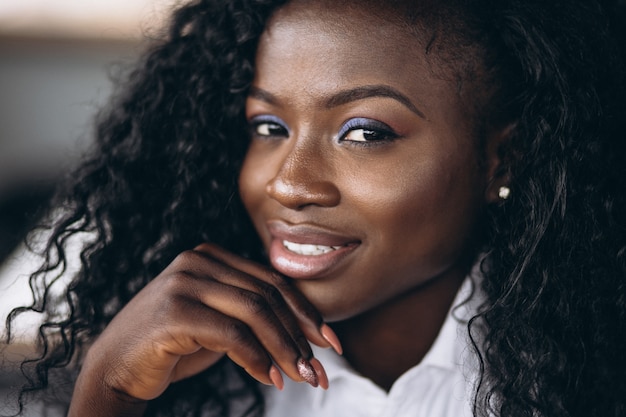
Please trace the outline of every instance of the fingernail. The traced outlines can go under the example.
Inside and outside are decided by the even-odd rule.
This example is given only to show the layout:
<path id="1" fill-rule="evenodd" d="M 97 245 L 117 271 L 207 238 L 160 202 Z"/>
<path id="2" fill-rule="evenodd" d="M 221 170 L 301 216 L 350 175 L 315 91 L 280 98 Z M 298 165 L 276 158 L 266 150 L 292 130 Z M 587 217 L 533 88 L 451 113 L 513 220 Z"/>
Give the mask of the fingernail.
<path id="1" fill-rule="evenodd" d="M 313 358 L 309 361 L 314 370 L 318 378 L 319 386 L 325 390 L 327 390 L 329 386 L 328 378 L 324 368 L 317 358 Z"/>
<path id="2" fill-rule="evenodd" d="M 320 328 L 320 332 L 323 337 L 333 348 L 339 355 L 342 355 L 343 351 L 340 341 L 335 333 L 327 324 L 323 324 Z"/>
<path id="3" fill-rule="evenodd" d="M 284 382 L 281 374 L 277 367 L 274 365 L 272 365 L 269 371 L 269 375 L 270 379 L 272 382 L 276 387 L 277 388 L 282 391 L 284 387 Z"/>
<path id="4" fill-rule="evenodd" d="M 315 371 L 307 360 L 302 358 L 298 360 L 297 365 L 298 372 L 305 382 L 309 383 L 311 386 L 316 387 L 319 385 L 318 377 Z"/>

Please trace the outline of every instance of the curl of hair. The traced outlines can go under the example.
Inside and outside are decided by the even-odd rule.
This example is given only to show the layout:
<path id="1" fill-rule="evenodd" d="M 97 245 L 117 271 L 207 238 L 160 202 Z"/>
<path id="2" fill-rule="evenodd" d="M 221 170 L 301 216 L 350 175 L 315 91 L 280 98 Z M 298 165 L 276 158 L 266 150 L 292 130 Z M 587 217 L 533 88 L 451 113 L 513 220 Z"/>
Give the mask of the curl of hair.
<path id="1" fill-rule="evenodd" d="M 97 122 L 95 154 L 73 174 L 53 205 L 61 217 L 53 217 L 54 225 L 45 251 L 48 255 L 45 265 L 30 278 L 35 301 L 32 307 L 15 310 L 7 320 L 9 324 L 20 312 L 31 310 L 45 313 L 46 320 L 40 329 L 41 357 L 24 365 L 35 365 L 35 370 L 27 375 L 31 382 L 23 391 L 22 396 L 49 386 L 48 376 L 51 371 L 68 367 L 86 344 L 101 332 L 119 310 L 179 253 L 205 241 L 211 241 L 254 257 L 260 246 L 238 199 L 236 183 L 248 136 L 243 109 L 248 86 L 251 81 L 256 45 L 268 15 L 281 2 L 261 0 L 203 1 L 198 0 L 175 11 L 166 38 L 152 47 L 107 111 Z M 209 406 L 219 414 L 228 407 L 220 387 L 203 374 L 175 385 L 150 407 L 149 415 L 197 416 Z M 58 317 L 57 305 L 49 300 L 50 273 L 61 275 L 65 271 L 67 243 L 72 236 L 86 232 L 90 237 L 80 256 L 81 269 L 69 285 L 65 301 L 70 315 Z"/>
<path id="2" fill-rule="evenodd" d="M 617 7 L 580 1 L 542 1 L 494 2 L 491 11 L 498 17 L 482 27 L 491 43 L 487 48 L 494 58 L 486 63 L 496 74 L 501 86 L 490 109 L 494 124 L 511 123 L 512 131 L 502 156 L 511 184 L 511 199 L 490 208 L 490 237 L 487 245 L 488 255 L 483 264 L 483 285 L 487 298 L 480 320 L 488 329 L 482 341 L 484 373 L 475 406 L 501 416 L 617 416 L 626 414 L 625 357 L 619 354 L 626 346 L 624 330 L 626 310 L 626 219 L 625 215 L 626 147 L 624 133 L 624 64 L 618 32 L 624 21 L 611 23 L 607 15 L 619 16 Z"/>
<path id="3" fill-rule="evenodd" d="M 615 4 L 578 0 L 448 0 L 449 10 L 456 9 L 453 35 L 483 51 L 484 81 L 496 87 L 484 114 L 487 124 L 512 129 L 502 153 L 504 172 L 511 180 L 512 198 L 488 208 L 482 285 L 487 298 L 479 313 L 469 324 L 482 367 L 475 399 L 475 415 L 574 417 L 626 416 L 625 342 L 626 308 L 626 234 L 624 112 L 623 56 L 616 38 L 622 19 Z M 30 280 L 36 302 L 30 307 L 15 310 L 7 322 L 26 309 L 45 312 L 47 319 L 40 329 L 41 357 L 31 362 L 36 370 L 23 394 L 47 387 L 49 373 L 80 362 L 80 352 L 136 293 L 181 251 L 208 240 L 261 260 L 260 245 L 239 200 L 236 181 L 248 138 L 243 112 L 247 89 L 252 79 L 255 48 L 268 16 L 283 2 L 264 0 L 197 0 L 175 12 L 167 38 L 151 50 L 97 126 L 97 151 L 77 172 L 54 206 L 62 208 L 46 248 L 47 262 Z M 172 386 L 149 406 L 147 416 L 227 415 L 231 403 L 248 399 L 246 413 L 261 415 L 262 398 L 252 379 L 226 361 L 206 372 Z M 65 299 L 70 314 L 60 317 L 47 293 L 52 283 L 44 277 L 64 269 L 67 240 L 83 231 L 93 235 L 81 253 L 81 270 L 70 283 Z"/>

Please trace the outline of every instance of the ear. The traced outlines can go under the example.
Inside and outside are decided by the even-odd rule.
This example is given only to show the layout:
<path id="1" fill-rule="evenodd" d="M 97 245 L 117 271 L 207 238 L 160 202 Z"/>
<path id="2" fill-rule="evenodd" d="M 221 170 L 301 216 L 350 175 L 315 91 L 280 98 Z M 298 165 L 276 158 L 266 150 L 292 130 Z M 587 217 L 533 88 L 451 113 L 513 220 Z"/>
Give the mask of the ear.
<path id="1" fill-rule="evenodd" d="M 494 129 L 489 132 L 485 146 L 485 160 L 487 184 L 485 192 L 485 196 L 486 202 L 490 204 L 500 202 L 509 197 L 504 188 L 505 187 L 510 191 L 510 186 L 511 180 L 509 168 L 511 159 L 510 144 L 512 133 L 515 127 L 513 123 L 502 128 Z"/>

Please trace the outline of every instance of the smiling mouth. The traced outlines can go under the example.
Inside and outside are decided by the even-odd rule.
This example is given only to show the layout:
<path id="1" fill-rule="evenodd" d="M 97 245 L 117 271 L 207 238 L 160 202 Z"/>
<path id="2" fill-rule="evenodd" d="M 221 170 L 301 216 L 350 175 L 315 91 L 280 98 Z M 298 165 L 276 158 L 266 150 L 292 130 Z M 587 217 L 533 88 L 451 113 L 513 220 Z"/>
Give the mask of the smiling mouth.
<path id="1" fill-rule="evenodd" d="M 324 245 L 302 244 L 291 242 L 283 239 L 282 243 L 285 248 L 289 251 L 299 255 L 313 256 L 317 256 L 332 252 L 341 248 L 345 246 L 328 246 Z"/>

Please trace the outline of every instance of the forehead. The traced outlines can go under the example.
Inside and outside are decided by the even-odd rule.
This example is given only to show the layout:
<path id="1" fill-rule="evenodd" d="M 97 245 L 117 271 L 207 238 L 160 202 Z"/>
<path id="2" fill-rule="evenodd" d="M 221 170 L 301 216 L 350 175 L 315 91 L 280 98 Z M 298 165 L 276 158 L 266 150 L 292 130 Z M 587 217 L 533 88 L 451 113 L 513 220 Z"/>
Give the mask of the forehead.
<path id="1" fill-rule="evenodd" d="M 340 0 L 333 3 L 326 1 L 305 1 L 295 0 L 277 11 L 270 21 L 260 41 L 257 57 L 256 86 L 272 91 L 283 89 L 292 97 L 305 98 L 320 96 L 327 92 L 365 85 L 388 85 L 404 93 L 427 115 L 441 114 L 460 115 L 464 110 L 449 66 L 443 65 L 426 52 L 432 33 L 408 25 L 402 16 L 396 16 L 388 11 L 382 12 L 376 8 L 360 7 L 361 3 Z"/>
<path id="2" fill-rule="evenodd" d="M 301 47 L 300 41 L 306 40 L 310 48 L 305 53 L 315 53 L 315 50 L 324 50 L 328 53 L 337 52 L 344 52 L 347 45 L 354 52 L 345 54 L 343 58 L 348 60 L 360 52 L 368 51 L 372 59 L 380 49 L 392 46 L 410 54 L 424 48 L 422 39 L 411 32 L 409 26 L 389 11 L 379 13 L 377 8 L 365 7 L 361 4 L 340 0 L 335 3 L 324 1 L 305 1 L 297 0 L 289 3 L 274 14 L 265 31 L 264 42 L 281 41 L 286 53 L 290 47 Z"/>

